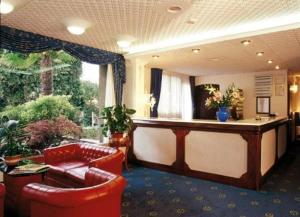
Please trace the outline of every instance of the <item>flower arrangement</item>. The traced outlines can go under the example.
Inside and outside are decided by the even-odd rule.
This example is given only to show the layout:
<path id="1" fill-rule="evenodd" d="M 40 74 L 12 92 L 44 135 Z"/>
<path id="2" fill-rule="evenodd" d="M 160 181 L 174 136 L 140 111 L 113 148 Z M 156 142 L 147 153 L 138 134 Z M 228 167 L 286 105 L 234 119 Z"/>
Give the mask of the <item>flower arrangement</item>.
<path id="1" fill-rule="evenodd" d="M 154 106 L 156 103 L 156 99 L 153 94 L 150 95 L 150 99 L 149 103 L 151 111 L 153 111 Z"/>
<path id="2" fill-rule="evenodd" d="M 239 102 L 245 101 L 244 100 L 244 96 L 243 98 L 240 94 L 240 89 L 235 86 L 234 83 L 227 88 L 224 94 L 223 94 L 218 90 L 212 86 L 210 85 L 208 85 L 204 88 L 209 91 L 210 97 L 206 99 L 206 104 L 205 102 L 206 107 L 211 108 L 217 108 L 224 107 L 237 106 Z"/>

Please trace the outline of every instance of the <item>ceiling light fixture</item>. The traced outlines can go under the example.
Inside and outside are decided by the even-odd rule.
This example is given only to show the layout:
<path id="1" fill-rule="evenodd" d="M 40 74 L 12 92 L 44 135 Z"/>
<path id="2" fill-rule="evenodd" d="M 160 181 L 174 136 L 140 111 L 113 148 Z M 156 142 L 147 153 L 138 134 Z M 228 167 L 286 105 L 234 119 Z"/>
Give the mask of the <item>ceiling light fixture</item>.
<path id="1" fill-rule="evenodd" d="M 3 2 L 0 2 L 0 13 L 3 14 L 7 14 L 13 11 L 14 10 L 14 6 L 10 3 L 5 1 L 1 1 Z"/>
<path id="2" fill-rule="evenodd" d="M 66 26 L 68 31 L 72 34 L 76 35 L 80 35 L 83 34 L 86 30 L 86 29 L 90 27 L 92 25 L 87 21 L 82 19 L 74 18 L 66 18 L 64 21 L 65 26 Z"/>
<path id="3" fill-rule="evenodd" d="M 75 35 L 80 35 L 84 33 L 85 31 L 85 27 L 73 25 L 74 26 L 67 26 L 67 30 L 71 33 Z"/>
<path id="4" fill-rule="evenodd" d="M 267 62 L 268 64 L 272 64 L 273 62 L 272 58 L 271 60 L 270 58 Z"/>
<path id="5" fill-rule="evenodd" d="M 251 42 L 251 40 L 244 40 L 240 42 L 245 46 L 248 46 Z"/>
<path id="6" fill-rule="evenodd" d="M 170 13 L 174 13 L 172 14 L 180 12 L 182 9 L 180 6 L 171 6 L 167 8 L 167 11 Z"/>
<path id="7" fill-rule="evenodd" d="M 256 55 L 260 57 L 264 55 L 264 52 L 257 52 Z"/>
<path id="8" fill-rule="evenodd" d="M 289 89 L 290 89 L 290 91 L 294 93 L 298 92 L 298 85 L 296 84 L 292 84 Z"/>
<path id="9" fill-rule="evenodd" d="M 159 57 L 159 55 L 153 55 L 152 58 L 154 59 L 158 59 Z"/>
<path id="10" fill-rule="evenodd" d="M 119 35 L 116 37 L 117 43 L 119 47 L 125 49 L 125 48 L 129 48 L 131 46 L 132 42 L 133 42 L 137 39 L 136 38 L 130 35 L 126 35 L 122 34 L 124 35 Z"/>
<path id="11" fill-rule="evenodd" d="M 198 52 L 199 54 L 200 50 L 199 48 L 195 49 L 192 49 L 192 52 L 197 54 Z"/>
<path id="12" fill-rule="evenodd" d="M 276 70 L 279 70 L 280 68 L 279 64 L 278 66 L 277 64 L 275 67 Z"/>
<path id="13" fill-rule="evenodd" d="M 129 41 L 124 40 L 120 40 L 118 41 L 117 42 L 118 46 L 122 48 L 128 48 L 131 44 L 131 42 Z"/>

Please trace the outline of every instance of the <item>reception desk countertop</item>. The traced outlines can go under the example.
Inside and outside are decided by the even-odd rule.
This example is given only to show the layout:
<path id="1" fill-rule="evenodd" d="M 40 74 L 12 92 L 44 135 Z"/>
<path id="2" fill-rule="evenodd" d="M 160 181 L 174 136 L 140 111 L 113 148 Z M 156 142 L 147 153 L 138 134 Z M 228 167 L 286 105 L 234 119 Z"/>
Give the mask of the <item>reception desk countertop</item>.
<path id="1" fill-rule="evenodd" d="M 221 122 L 217 120 L 211 120 L 197 119 L 187 120 L 176 118 L 133 118 L 133 122 L 136 124 L 147 124 L 148 126 L 153 125 L 159 125 L 163 127 L 172 126 L 192 127 L 212 128 L 218 128 L 223 129 L 225 128 L 229 130 L 232 129 L 245 130 L 266 131 L 271 127 L 280 123 L 287 121 L 287 117 L 276 117 L 272 118 L 268 117 L 262 117 L 261 120 L 255 120 L 255 118 L 250 119 L 238 120 L 229 120 L 225 122 Z"/>

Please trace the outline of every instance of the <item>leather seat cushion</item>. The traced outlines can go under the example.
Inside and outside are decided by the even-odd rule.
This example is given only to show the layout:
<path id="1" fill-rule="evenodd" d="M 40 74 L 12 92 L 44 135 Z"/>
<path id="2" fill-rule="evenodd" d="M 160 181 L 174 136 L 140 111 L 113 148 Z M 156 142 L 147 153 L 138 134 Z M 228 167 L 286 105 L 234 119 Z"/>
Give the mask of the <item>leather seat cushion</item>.
<path id="1" fill-rule="evenodd" d="M 85 166 L 89 165 L 85 162 L 81 161 L 64 161 L 66 162 L 61 162 L 54 164 L 50 165 L 50 167 L 49 171 L 52 172 L 56 172 L 60 174 L 64 174 L 67 170 L 74 168 Z"/>
<path id="2" fill-rule="evenodd" d="M 65 173 L 66 176 L 79 182 L 83 184 L 84 184 L 85 176 L 85 174 L 88 170 L 88 166 L 81 166 L 83 167 L 71 168 L 73 169 L 68 169 Z"/>

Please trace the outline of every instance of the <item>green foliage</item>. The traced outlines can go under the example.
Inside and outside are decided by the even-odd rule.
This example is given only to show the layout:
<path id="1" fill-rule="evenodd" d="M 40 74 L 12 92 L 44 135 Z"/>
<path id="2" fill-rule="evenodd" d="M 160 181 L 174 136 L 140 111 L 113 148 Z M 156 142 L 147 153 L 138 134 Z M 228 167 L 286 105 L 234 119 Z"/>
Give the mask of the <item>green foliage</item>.
<path id="1" fill-rule="evenodd" d="M 78 111 L 68 100 L 68 96 L 44 96 L 37 99 L 21 105 L 17 106 L 8 106 L 4 111 L 0 113 L 0 115 L 5 115 L 11 118 L 18 120 L 24 124 L 30 123 L 35 121 L 48 119 L 49 120 L 53 120 L 58 117 L 62 115 L 73 121 L 78 122 Z"/>
<path id="2" fill-rule="evenodd" d="M 1 155 L 10 156 L 12 156 L 20 154 L 25 155 L 30 154 L 31 150 L 30 149 L 23 141 L 25 137 L 25 136 L 24 132 L 20 126 L 18 121 L 13 120 L 9 120 L 8 117 L 4 116 L 0 118 L 0 142 L 1 146 L 0 147 L 0 151 Z"/>
<path id="3" fill-rule="evenodd" d="M 29 133 L 30 137 L 28 144 L 32 147 L 39 150 L 42 150 L 47 147 L 55 145 L 55 146 L 60 144 L 64 137 L 69 137 L 71 136 L 72 138 L 76 137 L 76 138 L 80 137 L 81 133 L 81 128 L 73 122 L 69 120 L 65 117 L 64 116 L 60 116 L 54 120 L 43 120 L 28 124 L 28 125 L 25 129 L 26 132 Z"/>
<path id="4" fill-rule="evenodd" d="M 0 111 L 3 110 L 5 106 L 22 104 L 40 95 L 40 61 L 42 57 L 42 53 L 22 54 L 1 49 L 0 50 Z M 81 61 L 75 58 L 63 51 L 49 51 L 51 57 L 53 62 L 53 79 L 54 95 L 71 95 L 70 102 L 77 107 L 83 110 L 84 104 L 83 94 L 80 86 L 80 77 L 82 72 L 81 65 Z M 69 67 L 58 68 L 63 64 L 67 64 Z"/>
<path id="5" fill-rule="evenodd" d="M 121 106 L 122 105 L 115 105 L 117 106 L 107 107 L 103 108 L 103 109 L 100 114 L 100 118 L 104 120 L 104 124 L 101 124 L 103 136 L 104 135 L 107 137 L 112 134 L 117 132 L 122 133 L 130 131 L 131 128 L 133 123 L 131 118 L 130 116 L 134 114 L 136 111 L 132 109 L 128 109 L 125 105 Z"/>
<path id="6" fill-rule="evenodd" d="M 91 126 L 92 124 L 92 113 L 99 114 L 99 109 L 98 105 L 94 101 L 98 99 L 99 97 L 99 88 L 97 84 L 87 81 L 81 81 L 81 87 L 83 95 L 83 98 L 85 102 L 85 104 L 83 108 L 84 116 L 82 122 L 84 126 Z"/>
<path id="7" fill-rule="evenodd" d="M 54 95 L 66 95 L 70 96 L 70 102 L 81 110 L 83 109 L 85 104 L 83 91 L 81 87 L 80 77 L 82 73 L 81 63 L 79 60 L 75 59 L 71 62 L 67 62 L 71 65 L 68 67 L 58 69 L 54 69 L 53 82 Z"/>
<path id="8" fill-rule="evenodd" d="M 99 140 L 100 136 L 100 131 L 99 127 L 84 127 L 82 130 L 82 138 L 93 139 Z"/>

